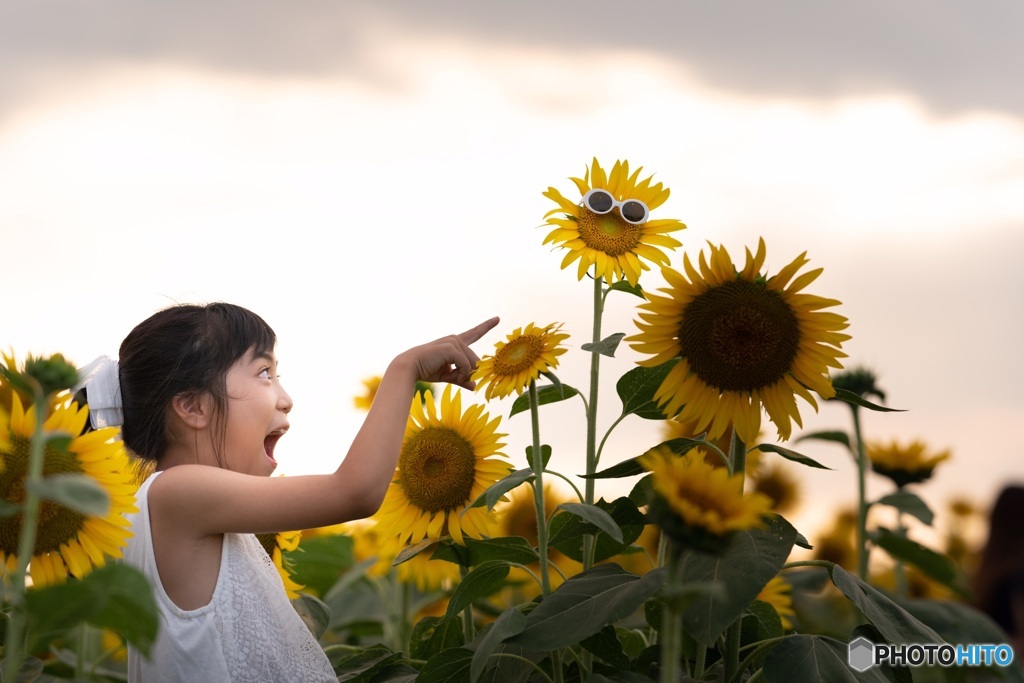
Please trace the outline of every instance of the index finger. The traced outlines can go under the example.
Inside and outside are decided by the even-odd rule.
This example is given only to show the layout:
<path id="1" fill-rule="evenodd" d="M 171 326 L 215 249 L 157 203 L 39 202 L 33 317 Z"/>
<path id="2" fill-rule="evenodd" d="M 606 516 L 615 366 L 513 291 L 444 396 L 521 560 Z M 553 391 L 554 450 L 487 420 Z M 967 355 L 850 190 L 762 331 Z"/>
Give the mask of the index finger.
<path id="1" fill-rule="evenodd" d="M 497 315 L 458 335 L 458 338 L 466 344 L 470 344 L 480 339 L 485 334 L 496 326 L 501 319 Z"/>

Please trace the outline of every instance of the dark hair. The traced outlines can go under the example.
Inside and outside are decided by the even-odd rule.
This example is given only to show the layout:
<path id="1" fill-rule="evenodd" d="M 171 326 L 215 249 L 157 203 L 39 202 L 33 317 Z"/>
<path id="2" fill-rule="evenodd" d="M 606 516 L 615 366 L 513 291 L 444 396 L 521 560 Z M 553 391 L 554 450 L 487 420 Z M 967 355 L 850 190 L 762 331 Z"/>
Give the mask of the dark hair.
<path id="1" fill-rule="evenodd" d="M 988 540 L 982 551 L 978 567 L 973 578 L 974 601 L 976 606 L 990 616 L 1010 635 L 1020 635 L 1024 630 L 1024 624 L 1016 623 L 1011 609 L 1012 599 L 1024 600 L 1024 541 L 1019 528 L 1024 515 L 1024 486 L 1008 485 L 1002 489 L 991 511 Z"/>
<path id="2" fill-rule="evenodd" d="M 140 458 L 155 461 L 165 452 L 169 442 L 166 426 L 166 415 L 173 397 L 186 392 L 209 393 L 214 397 L 216 419 L 222 424 L 226 417 L 226 371 L 251 349 L 258 355 L 271 352 L 276 342 L 276 334 L 260 316 L 237 305 L 218 302 L 205 305 L 178 305 L 158 312 L 135 327 L 122 342 L 119 353 L 119 380 L 123 404 L 124 419 L 122 438 L 128 449 Z"/>

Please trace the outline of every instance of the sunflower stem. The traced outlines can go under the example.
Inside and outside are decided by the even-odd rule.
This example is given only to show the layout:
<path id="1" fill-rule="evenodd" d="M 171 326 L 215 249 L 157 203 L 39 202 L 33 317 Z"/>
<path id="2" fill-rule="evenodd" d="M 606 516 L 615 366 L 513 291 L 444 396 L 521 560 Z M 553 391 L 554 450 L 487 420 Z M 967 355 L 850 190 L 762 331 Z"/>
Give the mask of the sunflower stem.
<path id="1" fill-rule="evenodd" d="M 894 572 L 896 595 L 901 598 L 906 598 L 908 588 L 907 583 L 906 568 L 903 561 L 897 559 L 894 568 Z M 896 527 L 896 533 L 905 538 L 907 535 L 907 527 L 904 525 L 902 512 L 897 510 Z"/>
<path id="2" fill-rule="evenodd" d="M 660 644 L 659 679 L 660 683 L 677 683 L 680 678 L 680 665 L 682 645 L 682 616 L 675 599 L 671 598 L 665 601 L 662 611 L 661 631 L 659 640 Z M 681 552 L 674 542 L 669 541 L 667 552 L 668 558 L 667 568 L 668 572 L 666 587 L 671 588 L 679 587 L 680 579 L 680 568 L 679 563 Z"/>
<path id="3" fill-rule="evenodd" d="M 739 666 L 739 651 L 741 643 L 741 618 L 737 618 L 727 629 L 725 639 L 725 652 L 723 653 L 724 679 L 728 681 L 738 672 Z"/>
<path id="4" fill-rule="evenodd" d="M 858 486 L 858 511 L 856 535 L 858 577 L 863 580 L 867 579 L 869 563 L 869 549 L 867 543 L 867 520 L 868 508 L 866 488 L 866 483 L 868 462 L 863 443 L 862 436 L 859 410 L 858 406 L 850 404 L 852 415 L 854 433 L 855 449 L 854 455 L 857 462 Z"/>
<path id="5" fill-rule="evenodd" d="M 745 483 L 746 455 L 747 455 L 746 446 L 744 442 L 740 440 L 734 427 L 731 434 L 729 459 L 733 470 L 732 474 L 741 476 L 740 481 Z M 743 491 L 742 484 L 739 492 Z"/>
<path id="6" fill-rule="evenodd" d="M 3 681 L 15 681 L 23 659 L 25 646 L 26 606 L 25 601 L 27 568 L 35 547 L 40 505 L 37 488 L 42 476 L 46 441 L 43 426 L 47 402 L 40 385 L 34 384 L 35 425 L 30 447 L 25 486 L 25 498 L 23 507 L 16 566 L 7 598 L 13 602 L 4 650 L 4 662 Z"/>
<path id="7" fill-rule="evenodd" d="M 463 631 L 465 643 L 469 643 L 475 638 L 475 626 L 473 618 L 473 606 L 471 602 L 462 612 Z M 464 580 L 468 570 L 465 566 L 459 565 L 461 579 Z"/>
<path id="8" fill-rule="evenodd" d="M 739 667 L 739 653 L 741 633 L 741 619 L 737 618 L 727 629 L 725 637 L 725 648 L 722 654 L 725 680 L 730 680 Z M 733 426 L 730 442 L 730 463 L 732 464 L 734 476 L 739 477 L 740 485 L 739 489 L 742 496 L 745 479 L 746 457 L 746 446 L 739 436 L 737 430 Z"/>
<path id="9" fill-rule="evenodd" d="M 532 430 L 532 460 L 531 464 L 534 474 L 534 498 L 537 518 L 538 538 L 538 550 L 540 565 L 542 585 L 542 595 L 547 596 L 550 592 L 550 582 L 548 562 L 548 532 L 543 480 L 544 464 L 540 441 L 539 416 L 539 400 L 535 381 L 531 380 L 528 388 Z"/>
<path id="10" fill-rule="evenodd" d="M 89 633 L 87 624 L 81 623 L 78 627 L 78 643 L 76 655 L 75 675 L 77 679 L 87 680 L 86 665 L 86 654 L 89 648 Z"/>
<path id="11" fill-rule="evenodd" d="M 598 385 L 601 353 L 591 352 L 591 359 L 589 397 L 587 414 L 586 457 L 586 475 L 596 474 L 598 462 L 596 445 L 598 397 Z M 604 301 L 604 276 L 594 275 L 592 343 L 600 344 Z M 583 541 L 583 569 L 589 569 L 593 564 L 595 535 L 585 535 Z M 585 482 L 585 503 L 593 506 L 595 497 L 595 480 L 588 477 Z"/>

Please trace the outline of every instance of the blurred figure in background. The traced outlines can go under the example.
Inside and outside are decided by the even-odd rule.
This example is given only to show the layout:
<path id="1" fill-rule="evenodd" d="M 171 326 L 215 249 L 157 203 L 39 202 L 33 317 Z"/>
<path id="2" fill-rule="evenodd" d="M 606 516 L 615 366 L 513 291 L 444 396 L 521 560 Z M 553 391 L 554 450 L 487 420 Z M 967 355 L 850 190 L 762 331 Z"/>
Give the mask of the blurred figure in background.
<path id="1" fill-rule="evenodd" d="M 990 514 L 988 539 L 982 551 L 973 582 L 976 606 L 994 619 L 1009 636 L 1018 661 L 1024 652 L 1024 535 L 1021 531 L 1021 525 L 1024 520 L 1024 486 L 1010 485 L 1001 491 Z"/>

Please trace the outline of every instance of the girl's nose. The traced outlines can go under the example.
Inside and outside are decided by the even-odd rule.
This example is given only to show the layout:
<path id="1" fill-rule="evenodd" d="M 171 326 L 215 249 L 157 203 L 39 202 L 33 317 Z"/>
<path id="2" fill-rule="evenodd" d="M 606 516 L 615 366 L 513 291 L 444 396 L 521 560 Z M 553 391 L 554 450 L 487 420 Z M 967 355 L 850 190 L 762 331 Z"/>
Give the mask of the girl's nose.
<path id="1" fill-rule="evenodd" d="M 283 387 L 279 387 L 278 408 L 285 413 L 289 413 L 293 406 L 293 401 L 289 394 Z"/>

